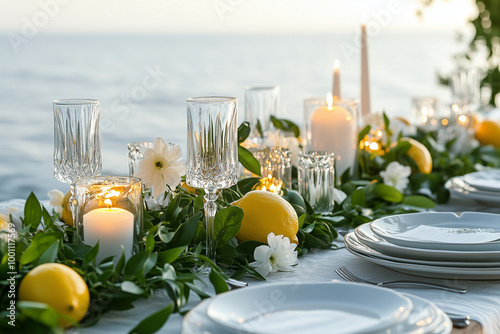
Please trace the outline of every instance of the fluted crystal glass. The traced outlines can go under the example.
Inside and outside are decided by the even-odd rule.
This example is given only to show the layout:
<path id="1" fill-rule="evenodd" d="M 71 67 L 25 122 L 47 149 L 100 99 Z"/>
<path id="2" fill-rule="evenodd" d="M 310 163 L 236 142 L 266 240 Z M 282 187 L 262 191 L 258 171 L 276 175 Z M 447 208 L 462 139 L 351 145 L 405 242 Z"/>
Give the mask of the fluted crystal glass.
<path id="1" fill-rule="evenodd" d="M 279 86 L 253 86 L 245 88 L 245 120 L 250 123 L 251 132 L 249 136 L 249 140 L 258 145 L 262 145 L 267 137 L 271 126 L 271 116 L 277 116 L 279 106 L 280 90 Z"/>
<path id="2" fill-rule="evenodd" d="M 62 182 L 71 184 L 71 196 L 70 203 L 72 210 L 72 216 L 75 224 L 76 215 L 75 184 L 77 180 L 81 178 L 100 175 L 102 167 L 99 124 L 100 108 L 99 101 L 90 99 L 61 99 L 53 101 L 54 123 L 54 175 L 56 179 Z"/>
<path id="3" fill-rule="evenodd" d="M 190 186 L 204 189 L 205 195 L 205 214 L 207 238 L 206 254 L 210 259 L 215 260 L 215 248 L 213 242 L 213 221 L 217 207 L 215 201 L 217 197 L 216 193 L 218 189 L 230 187 L 237 182 L 238 174 L 237 105 L 237 99 L 233 97 L 196 97 L 187 99 L 187 166 L 186 183 Z"/>

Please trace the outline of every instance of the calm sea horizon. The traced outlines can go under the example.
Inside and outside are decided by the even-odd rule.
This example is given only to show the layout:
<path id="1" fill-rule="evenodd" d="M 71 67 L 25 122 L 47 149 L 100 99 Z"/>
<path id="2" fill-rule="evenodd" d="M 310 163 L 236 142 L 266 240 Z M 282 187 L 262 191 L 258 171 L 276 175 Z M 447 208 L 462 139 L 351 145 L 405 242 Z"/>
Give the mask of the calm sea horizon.
<path id="1" fill-rule="evenodd" d="M 222 95 L 239 97 L 239 121 L 244 119 L 244 88 L 253 85 L 279 85 L 281 90 L 280 116 L 303 124 L 303 100 L 308 97 L 323 96 L 331 89 L 334 59 L 340 60 L 342 94 L 347 97 L 358 98 L 360 94 L 360 57 L 355 34 L 326 35 L 83 35 L 45 34 L 41 32 L 23 44 L 13 47 L 7 34 L 0 35 L 0 134 L 2 141 L 0 148 L 0 201 L 27 197 L 32 190 L 41 199 L 46 199 L 48 190 L 56 188 L 64 192 L 70 187 L 57 181 L 53 175 L 53 124 L 52 101 L 61 98 L 92 98 L 101 101 L 101 143 L 103 162 L 103 175 L 128 175 L 127 142 L 151 140 L 159 136 L 170 142 L 180 144 L 184 153 L 186 145 L 186 99 L 193 96 Z M 369 38 L 369 56 L 372 109 L 378 112 L 384 110 L 390 115 L 409 116 L 412 96 L 437 96 L 444 104 L 450 100 L 449 88 L 437 85 L 437 72 L 446 73 L 454 68 L 453 55 L 466 47 L 465 43 L 458 43 L 453 34 L 382 34 Z"/>

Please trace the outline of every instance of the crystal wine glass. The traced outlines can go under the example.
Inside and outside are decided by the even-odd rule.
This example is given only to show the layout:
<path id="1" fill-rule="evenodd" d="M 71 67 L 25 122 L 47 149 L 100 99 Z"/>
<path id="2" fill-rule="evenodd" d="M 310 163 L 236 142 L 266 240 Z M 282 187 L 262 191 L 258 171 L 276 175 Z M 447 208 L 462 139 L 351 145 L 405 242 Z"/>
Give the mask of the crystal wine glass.
<path id="1" fill-rule="evenodd" d="M 186 184 L 196 188 L 203 188 L 205 192 L 205 214 L 207 237 L 206 253 L 208 258 L 215 261 L 215 247 L 213 239 L 213 223 L 217 208 L 216 201 L 217 197 L 216 190 L 223 188 L 228 188 L 236 183 L 238 175 L 237 105 L 237 99 L 233 97 L 196 97 L 187 99 L 187 128 L 188 132 L 187 153 L 187 167 Z"/>
<path id="2" fill-rule="evenodd" d="M 78 179 L 85 177 L 96 176 L 101 173 L 102 165 L 100 143 L 99 118 L 100 112 L 99 101 L 90 99 L 61 99 L 53 101 L 54 121 L 54 175 L 56 179 L 62 182 L 71 184 L 70 188 L 71 194 L 70 203 L 73 220 L 73 225 L 76 226 L 76 209 L 75 186 Z"/>

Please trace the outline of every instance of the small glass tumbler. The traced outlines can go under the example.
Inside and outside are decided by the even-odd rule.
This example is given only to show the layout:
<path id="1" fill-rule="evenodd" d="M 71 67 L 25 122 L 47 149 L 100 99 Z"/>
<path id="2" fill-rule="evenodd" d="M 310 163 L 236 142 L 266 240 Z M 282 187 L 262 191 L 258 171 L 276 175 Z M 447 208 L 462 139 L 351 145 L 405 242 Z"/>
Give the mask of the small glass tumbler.
<path id="1" fill-rule="evenodd" d="M 450 86 L 452 94 L 452 102 L 458 105 L 462 109 L 469 111 L 476 111 L 479 109 L 481 102 L 481 94 L 480 84 L 481 78 L 480 71 L 475 68 L 461 68 L 451 74 L 450 81 Z"/>
<path id="2" fill-rule="evenodd" d="M 413 97 L 412 100 L 412 121 L 415 125 L 424 129 L 428 131 L 433 130 L 438 126 L 437 111 L 437 99 L 434 97 Z"/>
<path id="3" fill-rule="evenodd" d="M 270 129 L 270 121 L 271 115 L 276 116 L 278 112 L 280 92 L 279 86 L 254 86 L 245 88 L 245 120 L 250 123 L 251 131 L 249 136 L 249 140 L 259 145 L 262 145 Z"/>
<path id="4" fill-rule="evenodd" d="M 335 177 L 334 173 L 335 158 L 333 153 L 313 151 L 311 152 L 301 152 L 299 155 L 298 180 L 299 192 L 311 205 L 314 210 L 324 214 L 331 213 L 334 207 L 334 188 Z"/>
<path id="5" fill-rule="evenodd" d="M 289 149 L 281 147 L 263 147 L 261 148 L 251 148 L 249 149 L 257 160 L 258 160 L 261 166 L 261 174 L 263 178 L 261 181 L 262 185 L 261 189 L 264 190 L 262 187 L 266 187 L 265 190 L 270 191 L 274 190 L 274 192 L 281 193 L 281 186 L 291 190 L 292 185 L 292 151 Z M 275 186 L 271 188 L 272 184 Z"/>
<path id="6" fill-rule="evenodd" d="M 127 260 L 133 254 L 139 251 L 141 247 L 140 242 L 142 238 L 143 222 L 143 210 L 142 187 L 140 178 L 116 176 L 101 176 L 81 179 L 76 182 L 77 206 L 76 229 L 76 241 L 92 246 L 99 242 L 99 251 L 96 259 L 97 263 L 113 255 L 113 260 L 116 265 L 123 252 Z"/>

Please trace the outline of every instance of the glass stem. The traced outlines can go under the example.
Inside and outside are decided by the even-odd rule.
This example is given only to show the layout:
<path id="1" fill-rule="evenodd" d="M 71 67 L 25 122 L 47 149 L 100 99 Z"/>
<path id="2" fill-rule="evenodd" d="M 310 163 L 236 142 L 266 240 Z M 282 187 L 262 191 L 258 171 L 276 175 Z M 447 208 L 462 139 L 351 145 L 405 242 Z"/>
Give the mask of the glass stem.
<path id="1" fill-rule="evenodd" d="M 213 224 L 215 215 L 217 210 L 217 206 L 215 202 L 217 198 L 216 189 L 205 189 L 205 193 L 204 197 L 205 201 L 204 208 L 205 212 L 206 228 L 206 256 L 211 260 L 215 262 L 215 246 L 213 236 Z"/>
<path id="2" fill-rule="evenodd" d="M 70 186 L 70 190 L 71 194 L 69 201 L 72 217 L 73 226 L 76 227 L 77 227 L 77 216 L 76 218 L 77 211 L 76 190 L 76 182 L 72 182 Z"/>

